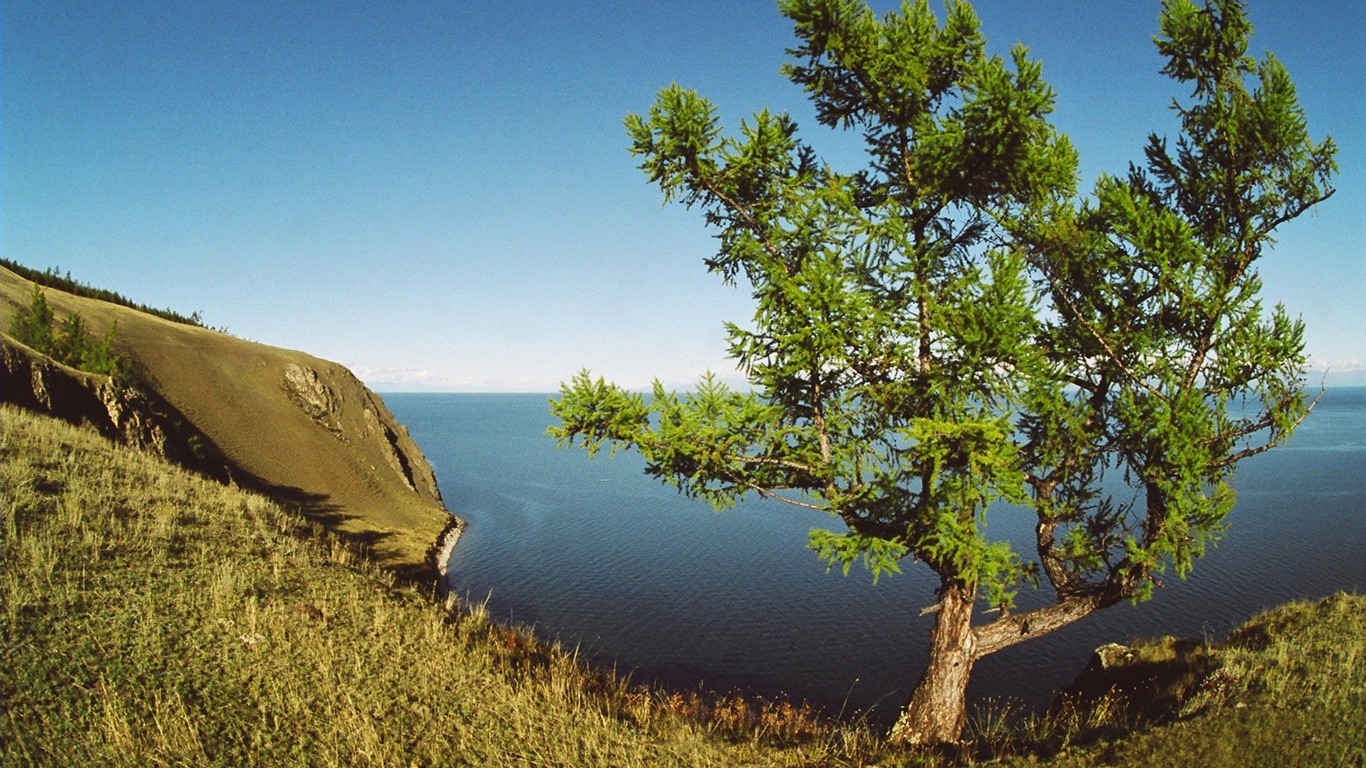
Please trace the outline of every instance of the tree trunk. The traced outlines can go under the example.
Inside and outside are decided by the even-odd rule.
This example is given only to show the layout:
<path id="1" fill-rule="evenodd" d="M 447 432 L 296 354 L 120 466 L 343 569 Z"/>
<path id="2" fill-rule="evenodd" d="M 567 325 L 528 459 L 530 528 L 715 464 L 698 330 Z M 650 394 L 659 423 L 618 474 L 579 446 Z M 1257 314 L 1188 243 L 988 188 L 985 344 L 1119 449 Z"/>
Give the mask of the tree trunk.
<path id="1" fill-rule="evenodd" d="M 936 620 L 930 638 L 930 651 L 927 667 L 909 702 L 891 731 L 890 739 L 905 744 L 950 744 L 958 742 L 966 723 L 966 689 L 975 657 L 975 640 L 971 625 L 975 592 L 971 586 L 952 581 L 942 587 Z"/>

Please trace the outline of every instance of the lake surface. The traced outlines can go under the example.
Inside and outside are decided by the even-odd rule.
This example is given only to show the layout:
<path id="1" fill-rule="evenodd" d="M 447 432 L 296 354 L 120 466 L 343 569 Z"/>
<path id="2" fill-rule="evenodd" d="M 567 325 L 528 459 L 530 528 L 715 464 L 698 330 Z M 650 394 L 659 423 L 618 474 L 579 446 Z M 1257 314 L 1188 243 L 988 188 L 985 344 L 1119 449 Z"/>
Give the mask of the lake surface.
<path id="1" fill-rule="evenodd" d="M 544 431 L 551 422 L 545 395 L 400 394 L 383 396 L 432 463 L 448 507 L 470 523 L 451 561 L 451 587 L 471 600 L 486 601 L 493 616 L 534 627 L 601 662 L 613 663 L 639 681 L 659 681 L 682 687 L 789 694 L 833 713 L 854 713 L 876 706 L 877 717 L 889 717 L 903 704 L 923 667 L 932 618 L 919 613 L 934 602 L 935 578 L 916 564 L 873 585 L 865 568 L 829 572 L 805 544 L 810 527 L 840 528 L 830 517 L 773 502 L 753 501 L 719 514 L 644 476 L 636 453 L 590 459 L 579 449 L 558 450 Z M 1034 707 L 1048 703 L 1052 691 L 1071 682 L 1098 644 L 1166 634 L 1217 638 L 1259 611 L 1286 601 L 1366 588 L 1366 388 L 1331 389 L 1287 445 L 1242 463 L 1234 482 L 1240 496 L 1228 534 L 1183 581 L 1173 575 L 1147 604 L 1114 606 L 1066 629 L 986 657 L 973 669 L 971 699 L 1012 697 Z M 1031 542 L 1032 520 L 1007 512 L 989 519 L 993 535 Z M 1034 603 L 1022 592 L 1020 608 Z"/>

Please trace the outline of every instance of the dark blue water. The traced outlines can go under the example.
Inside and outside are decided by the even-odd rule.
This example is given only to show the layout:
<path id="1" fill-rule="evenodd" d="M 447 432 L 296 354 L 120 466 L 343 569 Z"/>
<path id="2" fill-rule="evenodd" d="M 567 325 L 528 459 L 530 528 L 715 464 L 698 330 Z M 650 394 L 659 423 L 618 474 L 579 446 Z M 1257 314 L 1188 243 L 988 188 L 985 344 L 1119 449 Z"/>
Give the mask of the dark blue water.
<path id="1" fill-rule="evenodd" d="M 833 711 L 857 712 L 876 705 L 884 716 L 903 704 L 923 665 L 931 620 L 919 611 L 934 602 L 932 573 L 915 565 L 872 586 L 867 570 L 829 571 L 806 546 L 807 532 L 813 526 L 839 527 L 825 515 L 758 500 L 719 514 L 642 475 L 640 459 L 631 452 L 589 460 L 582 450 L 558 450 L 544 432 L 550 421 L 546 395 L 388 394 L 384 399 L 430 459 L 449 507 L 470 522 L 452 561 L 451 583 L 456 592 L 487 603 L 494 616 L 529 625 L 643 681 L 789 695 Z M 1330 390 L 1288 445 L 1243 462 L 1234 483 L 1240 495 L 1228 535 L 1183 581 L 1173 576 L 1147 604 L 1115 606 L 1054 634 L 986 657 L 974 669 L 970 697 L 1012 697 L 1039 706 L 1083 669 L 1093 648 L 1104 643 L 1165 634 L 1217 638 L 1259 611 L 1289 600 L 1366 587 L 1366 387 Z M 993 535 L 1032 539 L 1032 522 L 1009 511 L 990 521 Z"/>

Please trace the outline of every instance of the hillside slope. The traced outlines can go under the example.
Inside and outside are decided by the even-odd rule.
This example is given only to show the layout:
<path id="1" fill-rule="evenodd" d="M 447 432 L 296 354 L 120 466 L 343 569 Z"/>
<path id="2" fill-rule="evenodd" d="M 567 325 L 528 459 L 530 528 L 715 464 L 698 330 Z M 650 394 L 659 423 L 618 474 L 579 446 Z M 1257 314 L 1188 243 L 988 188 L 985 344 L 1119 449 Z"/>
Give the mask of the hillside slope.
<path id="1" fill-rule="evenodd" d="M 477 607 L 464 613 L 453 599 L 433 601 L 426 587 L 404 584 L 286 509 L 254 493 L 217 484 L 58 420 L 0 405 L 0 594 L 0 765 L 47 766 L 593 766 L 623 768 L 809 765 L 809 761 L 716 738 L 703 725 L 668 716 L 631 718 L 612 707 L 628 696 L 615 682 L 585 673 L 572 654 L 538 645 L 528 632 L 503 628 Z"/>
<path id="2" fill-rule="evenodd" d="M 136 386 L 161 403 L 223 459 L 232 480 L 301 507 L 307 514 L 343 534 L 369 545 L 379 562 L 415 576 L 428 568 L 428 552 L 452 519 L 444 507 L 430 465 L 381 400 L 343 366 L 302 353 L 250 342 L 198 327 L 175 323 L 118 305 L 44 288 L 47 300 L 59 319 L 79 312 L 97 337 L 117 321 L 115 350 L 132 364 Z M 27 306 L 34 283 L 0 267 L 0 329 L 8 330 L 15 313 Z M 21 402 L 30 385 L 19 376 L 11 376 L 0 389 L 0 400 Z M 31 352 L 9 339 L 7 357 Z"/>

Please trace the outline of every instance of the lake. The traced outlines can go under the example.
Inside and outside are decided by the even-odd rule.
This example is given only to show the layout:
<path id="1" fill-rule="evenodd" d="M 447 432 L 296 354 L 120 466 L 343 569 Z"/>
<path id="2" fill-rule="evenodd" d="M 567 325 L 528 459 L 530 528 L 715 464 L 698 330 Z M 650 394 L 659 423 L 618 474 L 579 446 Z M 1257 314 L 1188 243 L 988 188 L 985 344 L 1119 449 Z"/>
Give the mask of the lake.
<path id="1" fill-rule="evenodd" d="M 805 544 L 810 527 L 840 528 L 828 515 L 757 500 L 720 514 L 643 475 L 641 458 L 631 452 L 589 460 L 582 449 L 558 450 L 544 431 L 551 422 L 546 395 L 400 394 L 383 396 L 434 466 L 447 506 L 470 523 L 451 561 L 450 586 L 468 600 L 485 601 L 495 618 L 525 624 L 641 681 L 656 681 L 686 688 L 738 689 L 770 696 L 783 692 L 835 714 L 875 709 L 875 718 L 887 718 L 904 703 L 924 664 L 931 618 L 919 612 L 934 602 L 935 579 L 928 569 L 913 564 L 873 585 L 865 568 L 829 572 Z M 1172 576 L 1147 604 L 1114 606 L 1066 629 L 986 657 L 974 668 L 970 699 L 1011 697 L 1033 707 L 1048 703 L 1052 691 L 1071 682 L 1098 645 L 1166 634 L 1216 638 L 1263 609 L 1291 600 L 1366 588 L 1366 388 L 1331 389 L 1287 445 L 1242 463 L 1234 482 L 1239 495 L 1227 536 L 1200 561 L 1187 581 Z M 1008 511 L 989 520 L 993 535 L 1031 542 L 1032 519 Z"/>

